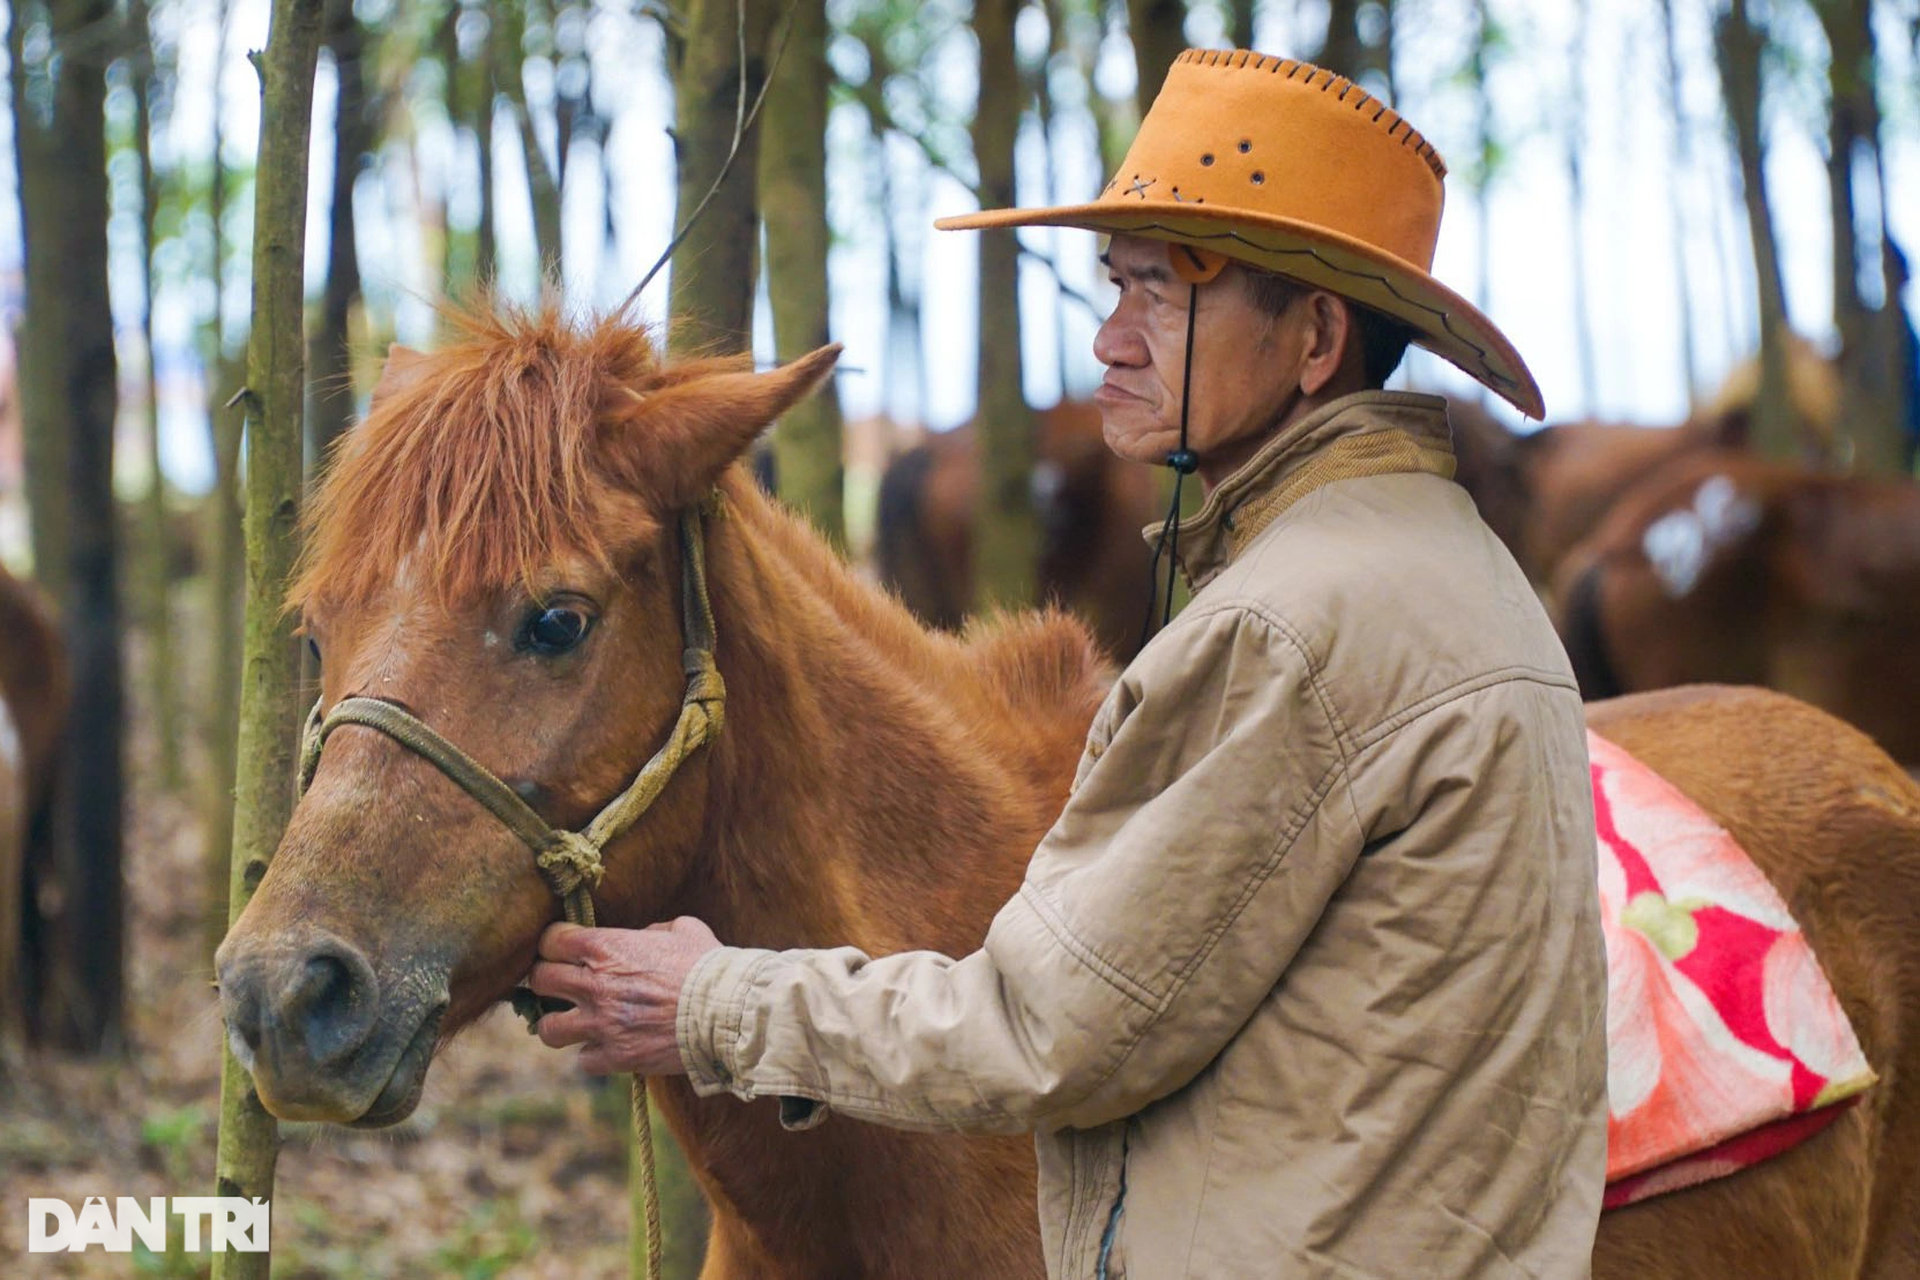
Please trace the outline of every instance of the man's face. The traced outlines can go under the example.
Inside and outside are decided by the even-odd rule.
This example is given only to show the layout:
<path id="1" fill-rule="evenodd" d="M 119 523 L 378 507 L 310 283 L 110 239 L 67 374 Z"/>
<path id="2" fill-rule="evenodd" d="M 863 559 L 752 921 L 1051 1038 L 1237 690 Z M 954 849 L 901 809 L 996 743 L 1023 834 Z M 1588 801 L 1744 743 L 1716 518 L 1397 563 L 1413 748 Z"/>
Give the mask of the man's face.
<path id="1" fill-rule="evenodd" d="M 1108 369 L 1094 398 L 1102 413 L 1105 440 L 1111 450 L 1126 459 L 1158 464 L 1179 445 L 1181 396 L 1191 286 L 1172 274 L 1166 242 L 1116 234 L 1104 259 L 1121 294 L 1114 310 L 1095 336 L 1094 354 Z M 1231 263 L 1214 281 L 1199 286 L 1194 339 L 1193 410 L 1188 422 L 1188 442 L 1206 464 L 1277 420 L 1298 396 L 1307 343 L 1299 298 L 1276 320 L 1254 304 L 1243 268 Z"/>

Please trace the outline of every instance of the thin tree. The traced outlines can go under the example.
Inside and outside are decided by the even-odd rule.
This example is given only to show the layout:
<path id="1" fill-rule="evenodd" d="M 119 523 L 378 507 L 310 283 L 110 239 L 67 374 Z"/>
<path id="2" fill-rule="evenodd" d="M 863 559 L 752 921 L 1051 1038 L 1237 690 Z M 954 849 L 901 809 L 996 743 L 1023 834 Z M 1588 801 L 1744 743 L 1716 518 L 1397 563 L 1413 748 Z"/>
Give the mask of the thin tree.
<path id="1" fill-rule="evenodd" d="M 1367 64 L 1367 49 L 1360 32 L 1359 23 L 1361 0 L 1330 0 L 1326 33 L 1320 50 L 1311 60 L 1317 64 L 1351 79 L 1356 79 Z"/>
<path id="2" fill-rule="evenodd" d="M 1868 0 L 1818 0 L 1814 5 L 1829 42 L 1829 119 L 1827 157 L 1832 235 L 1833 310 L 1842 348 L 1840 422 L 1851 446 L 1853 467 L 1868 472 L 1896 475 L 1907 468 L 1903 426 L 1905 382 L 1903 318 L 1897 293 L 1887 297 L 1885 265 L 1889 258 L 1879 243 L 1862 246 L 1857 221 L 1861 198 L 1856 177 L 1864 170 L 1880 172 L 1881 117 L 1877 100 L 1877 53 Z M 1881 278 L 1881 299 L 1871 303 L 1860 288 L 1861 267 L 1870 263 Z M 1875 240 L 1891 234 L 1883 220 Z"/>
<path id="3" fill-rule="evenodd" d="M 171 793 L 182 785 L 178 691 L 170 610 L 170 536 L 165 474 L 161 454 L 158 371 L 153 335 L 155 229 L 161 189 L 152 161 L 153 110 L 159 77 L 146 0 L 131 0 L 126 14 L 133 53 L 129 60 L 135 109 L 134 147 L 140 200 L 141 336 L 147 374 L 143 421 L 149 467 L 141 511 L 142 541 L 138 573 L 144 626 L 148 640 L 147 685 L 156 720 L 162 786 Z"/>
<path id="4" fill-rule="evenodd" d="M 1173 62 L 1186 47 L 1185 24 L 1187 13 L 1186 0 L 1127 0 L 1127 15 L 1136 64 L 1136 104 L 1142 116 L 1157 95 Z M 976 28 L 980 20 L 976 6 Z"/>
<path id="5" fill-rule="evenodd" d="M 282 603 L 297 551 L 297 517 L 302 481 L 302 416 L 305 369 L 302 275 L 306 227 L 307 171 L 315 71 L 325 14 L 325 0 L 274 0 L 266 50 L 257 60 L 263 92 L 255 191 L 252 321 L 244 402 L 247 409 L 247 576 L 245 648 L 229 916 L 237 919 L 265 872 L 291 813 L 299 722 L 299 650 Z M 278 1126 L 260 1104 L 248 1074 L 228 1051 L 224 1052 L 215 1194 L 272 1200 Z M 267 1276 L 269 1254 L 228 1252 L 214 1257 L 213 1277 Z"/>
<path id="6" fill-rule="evenodd" d="M 65 600 L 69 555 L 68 507 L 65 492 L 69 438 L 58 415 L 59 387 L 43 383 L 49 366 L 39 325 L 25 323 L 25 313 L 15 332 L 15 368 L 19 383 L 24 461 L 24 482 L 35 577 L 56 603 Z M 15 0 L 8 13 L 9 87 L 15 138 L 16 189 L 26 218 L 29 189 L 39 194 L 43 179 L 59 161 L 59 143 L 49 127 L 51 82 L 44 59 L 28 65 L 27 27 L 48 25 L 46 0 Z M 24 256 L 24 287 L 27 294 L 58 289 L 59 265 L 50 254 L 37 260 Z M 40 400 L 48 400 L 48 411 L 40 411 Z"/>
<path id="7" fill-rule="evenodd" d="M 1670 221 L 1685 383 L 1690 406 L 1697 393 L 1698 366 L 1692 308 L 1692 291 L 1687 243 L 1688 222 L 1685 211 L 1688 203 L 1677 189 L 1670 203 Z M 1672 0 L 1659 0 L 1665 68 L 1667 105 L 1672 131 L 1672 172 L 1676 184 L 1686 180 L 1694 171 L 1690 129 L 1683 103 Z"/>
<path id="8" fill-rule="evenodd" d="M 818 73 L 825 60 L 827 25 L 824 5 L 803 3 L 795 7 L 790 42 L 768 86 L 760 158 L 759 197 L 766 234 L 767 270 L 777 359 L 784 363 L 828 342 L 828 248 L 825 129 L 828 111 L 828 78 Z M 772 435 L 779 495 L 802 512 L 837 546 L 845 547 L 844 466 L 841 414 L 836 389 L 831 383 L 783 416 Z"/>
<path id="9" fill-rule="evenodd" d="M 550 162 L 542 148 L 527 97 L 523 72 L 527 31 L 527 1 L 491 6 L 491 19 L 501 26 L 494 48 L 499 52 L 494 68 L 500 90 L 513 114 L 518 128 L 531 200 L 536 243 L 542 276 L 558 280 L 561 258 L 561 202 L 562 176 Z"/>
<path id="10" fill-rule="evenodd" d="M 207 623 L 212 642 L 209 708 L 210 772 L 206 789 L 205 916 L 206 951 L 210 956 L 223 936 L 228 921 L 228 884 L 232 846 L 241 668 L 244 543 L 239 475 L 243 414 L 229 402 L 243 375 L 228 350 L 223 303 L 227 286 L 226 191 L 228 176 L 224 159 L 224 116 L 218 84 L 227 49 L 228 5 L 221 0 L 216 14 L 216 56 L 214 60 L 211 163 L 206 199 L 211 236 L 208 270 L 215 302 L 202 339 L 203 361 L 208 383 L 207 408 L 215 476 L 204 507 L 211 561 Z"/>
<path id="11" fill-rule="evenodd" d="M 1229 31 L 1232 42 L 1237 49 L 1254 49 L 1255 35 L 1256 0 L 1230 0 Z"/>
<path id="12" fill-rule="evenodd" d="M 1032 418 L 1024 397 L 1018 285 L 1018 243 L 1014 233 L 979 234 L 977 409 L 982 481 L 975 545 L 976 607 L 1022 607 L 1033 600 L 1038 529 L 1030 492 L 1034 453 Z M 1014 151 L 1023 102 L 1015 54 L 1014 26 L 1020 0 L 976 0 L 973 21 L 979 49 L 979 85 L 972 137 L 978 173 L 978 194 L 984 208 L 1015 205 Z"/>
<path id="13" fill-rule="evenodd" d="M 690 0 L 684 31 L 675 48 L 677 220 L 686 233 L 673 253 L 669 298 L 669 346 L 676 353 L 691 351 L 743 352 L 750 349 L 757 229 L 759 127 L 748 117 L 765 83 L 773 7 L 764 0 Z"/>
<path id="14" fill-rule="evenodd" d="M 1589 414 L 1596 408 L 1598 386 L 1590 293 L 1586 268 L 1588 228 L 1584 180 L 1584 164 L 1586 140 L 1586 52 L 1590 18 L 1590 0 L 1574 0 L 1575 24 L 1569 51 L 1565 147 L 1571 211 L 1573 291 L 1572 306 L 1582 390 L 1582 403 Z"/>
<path id="15" fill-rule="evenodd" d="M 1715 46 L 1729 122 L 1734 137 L 1756 274 L 1760 343 L 1760 381 L 1752 418 L 1751 442 L 1761 453 L 1784 458 L 1796 456 L 1801 448 L 1789 404 L 1786 364 L 1787 327 L 1782 273 L 1764 171 L 1764 141 L 1762 127 L 1763 59 L 1768 37 L 1751 21 L 1745 0 L 1735 0 L 1715 21 Z"/>
<path id="16" fill-rule="evenodd" d="M 60 904 L 46 926 L 46 990 L 29 994 L 31 1028 L 59 1047 L 86 1053 L 112 1052 L 122 1044 L 124 931 L 122 872 L 122 683 L 114 501 L 112 474 L 117 369 L 107 280 L 108 185 L 105 148 L 105 70 L 120 27 L 107 0 L 66 0 L 47 9 L 15 7 L 15 23 L 46 22 L 45 55 L 17 63 L 16 79 L 25 79 L 25 111 L 16 117 L 26 272 L 25 324 L 33 336 L 19 372 L 23 421 L 29 440 L 58 437 L 64 442 L 66 525 L 62 629 L 72 663 L 73 693 L 63 743 L 65 787 L 55 817 L 52 892 L 40 896 Z M 29 464 L 48 465 L 48 454 L 29 452 Z"/>
<path id="17" fill-rule="evenodd" d="M 309 358 L 312 371 L 312 418 L 308 426 L 311 456 L 320 464 L 349 425 L 355 405 L 351 373 L 351 317 L 361 298 L 353 192 L 364 161 L 376 143 L 367 89 L 368 35 L 355 16 L 352 0 L 328 0 L 325 43 L 332 55 L 337 85 L 333 132 L 333 170 L 330 196 L 328 260 L 319 323 L 313 337 Z"/>

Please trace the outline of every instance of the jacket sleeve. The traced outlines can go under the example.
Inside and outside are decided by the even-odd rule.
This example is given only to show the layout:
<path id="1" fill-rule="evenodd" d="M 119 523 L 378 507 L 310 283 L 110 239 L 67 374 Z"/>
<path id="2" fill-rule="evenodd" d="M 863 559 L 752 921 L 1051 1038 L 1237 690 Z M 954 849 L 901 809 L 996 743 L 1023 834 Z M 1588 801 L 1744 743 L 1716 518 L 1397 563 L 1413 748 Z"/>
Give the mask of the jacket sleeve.
<path id="1" fill-rule="evenodd" d="M 684 985 L 677 1032 L 684 1064 L 698 1093 L 807 1098 L 854 1116 L 898 1127 L 1006 1132 L 1092 1126 L 1126 1115 L 1179 1088 L 1210 1062 L 1267 997 L 1354 863 L 1362 838 L 1346 787 L 1339 719 L 1315 682 L 1312 662 L 1283 623 L 1245 606 L 1221 605 L 1183 617 L 1129 668 L 1095 724 L 1072 798 L 1033 856 L 1022 890 L 996 914 L 982 949 L 959 960 L 921 951 L 873 959 L 851 948 L 777 952 L 726 947 L 703 958 Z"/>

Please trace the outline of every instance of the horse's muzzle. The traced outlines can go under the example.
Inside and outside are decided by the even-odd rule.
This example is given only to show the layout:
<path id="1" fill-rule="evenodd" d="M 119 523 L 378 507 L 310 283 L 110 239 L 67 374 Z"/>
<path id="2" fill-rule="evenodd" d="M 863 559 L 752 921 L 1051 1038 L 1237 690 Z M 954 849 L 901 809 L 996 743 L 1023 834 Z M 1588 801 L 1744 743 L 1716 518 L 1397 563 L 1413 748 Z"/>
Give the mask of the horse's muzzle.
<path id="1" fill-rule="evenodd" d="M 413 1110 L 447 1002 L 444 982 L 399 980 L 384 992 L 372 966 L 359 949 L 328 932 L 306 929 L 280 934 L 267 944 L 250 946 L 236 937 L 223 944 L 216 958 L 224 1017 L 233 1054 L 252 1074 L 263 1106 L 281 1119 L 375 1124 L 392 1123 Z"/>

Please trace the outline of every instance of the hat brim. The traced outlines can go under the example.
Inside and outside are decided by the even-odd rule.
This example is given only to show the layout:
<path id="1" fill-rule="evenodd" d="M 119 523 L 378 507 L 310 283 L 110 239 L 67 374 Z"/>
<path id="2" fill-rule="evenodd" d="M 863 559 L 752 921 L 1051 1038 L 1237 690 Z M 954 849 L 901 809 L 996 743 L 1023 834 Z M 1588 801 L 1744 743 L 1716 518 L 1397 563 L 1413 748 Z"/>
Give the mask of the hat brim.
<path id="1" fill-rule="evenodd" d="M 1062 226 L 1188 243 L 1334 292 L 1408 325 L 1415 342 L 1454 364 L 1534 420 L 1544 420 L 1544 404 L 1536 382 L 1513 345 L 1483 312 L 1427 273 L 1390 254 L 1328 228 L 1239 209 L 1162 201 L 1129 202 L 1123 207 L 1107 202 L 1048 208 L 993 210 L 938 219 L 934 226 L 943 230 Z"/>

